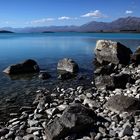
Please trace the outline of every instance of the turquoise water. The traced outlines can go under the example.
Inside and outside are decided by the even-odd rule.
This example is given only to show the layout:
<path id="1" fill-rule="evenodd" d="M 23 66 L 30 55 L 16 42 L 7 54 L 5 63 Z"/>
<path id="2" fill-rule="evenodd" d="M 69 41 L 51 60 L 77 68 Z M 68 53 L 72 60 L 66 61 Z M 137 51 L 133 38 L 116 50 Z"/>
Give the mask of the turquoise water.
<path id="1" fill-rule="evenodd" d="M 0 106 L 5 106 L 5 103 L 8 107 L 9 104 L 6 104 L 6 99 L 10 98 L 14 99 L 14 103 L 11 105 L 17 105 L 21 106 L 30 103 L 33 95 L 33 90 L 40 86 L 48 87 L 55 81 L 57 81 L 57 73 L 56 68 L 58 60 L 65 57 L 73 58 L 79 65 L 80 69 L 80 74 L 85 74 L 91 81 L 92 77 L 92 72 L 94 67 L 93 64 L 94 55 L 93 51 L 97 40 L 102 39 L 106 39 L 115 40 L 119 41 L 130 48 L 133 52 L 137 46 L 140 46 L 140 34 L 127 34 L 123 33 L 123 34 L 118 33 L 114 34 L 110 33 L 45 33 L 37 34 L 33 34 L 0 34 Z M 27 76 L 23 78 L 11 77 L 7 76 L 1 71 L 9 65 L 17 63 L 30 58 L 36 60 L 40 66 L 40 68 L 48 71 L 52 76 L 52 78 L 46 81 L 39 80 L 36 74 L 29 77 Z M 1 108 L 0 113 L 1 115 Z"/>

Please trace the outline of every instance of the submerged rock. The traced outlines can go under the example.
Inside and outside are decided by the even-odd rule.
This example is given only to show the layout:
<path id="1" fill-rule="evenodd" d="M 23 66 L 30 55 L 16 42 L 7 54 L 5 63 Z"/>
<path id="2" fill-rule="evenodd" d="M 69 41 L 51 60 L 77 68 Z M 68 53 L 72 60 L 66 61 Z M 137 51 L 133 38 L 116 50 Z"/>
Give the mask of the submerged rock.
<path id="1" fill-rule="evenodd" d="M 60 60 L 57 65 L 57 70 L 70 72 L 71 73 L 77 73 L 79 70 L 78 64 L 73 60 L 68 58 L 63 58 L 65 59 Z"/>
<path id="2" fill-rule="evenodd" d="M 46 136 L 47 140 L 58 140 L 65 137 L 66 136 L 71 133 L 81 133 L 86 130 L 86 131 L 91 128 L 91 127 L 95 121 L 96 117 L 96 114 L 91 110 L 80 104 L 73 104 L 66 108 L 66 109 L 63 113 L 61 117 L 60 118 L 56 118 L 52 123 L 48 124 L 47 128 L 46 129 Z"/>
<path id="3" fill-rule="evenodd" d="M 119 64 L 129 64 L 130 60 L 130 56 L 132 53 L 132 51 L 128 48 L 126 47 L 122 44 L 121 43 L 109 40 L 98 40 L 96 45 L 95 52 L 96 58 L 99 63 L 102 64 L 105 62 L 110 63 L 117 64 L 121 63 Z"/>
<path id="4" fill-rule="evenodd" d="M 114 95 L 116 96 L 112 96 L 107 102 L 105 106 L 112 111 L 117 112 L 115 113 L 124 112 L 134 112 L 138 110 L 140 110 L 140 100 L 139 100 L 135 98 L 122 95 Z"/>
<path id="5" fill-rule="evenodd" d="M 39 72 L 40 70 L 39 66 L 38 66 L 37 62 L 31 59 L 29 59 L 27 60 L 22 63 L 17 64 L 13 65 L 10 66 L 3 71 L 5 73 L 10 75 L 13 74 L 13 75 L 17 74 L 30 73 Z"/>
<path id="6" fill-rule="evenodd" d="M 50 74 L 44 71 L 41 71 L 39 74 L 39 78 L 43 80 L 46 80 L 50 78 L 52 76 Z"/>
<path id="7" fill-rule="evenodd" d="M 62 71 L 58 73 L 58 79 L 61 80 L 67 80 L 73 78 L 75 75 L 69 72 L 63 71 Z"/>

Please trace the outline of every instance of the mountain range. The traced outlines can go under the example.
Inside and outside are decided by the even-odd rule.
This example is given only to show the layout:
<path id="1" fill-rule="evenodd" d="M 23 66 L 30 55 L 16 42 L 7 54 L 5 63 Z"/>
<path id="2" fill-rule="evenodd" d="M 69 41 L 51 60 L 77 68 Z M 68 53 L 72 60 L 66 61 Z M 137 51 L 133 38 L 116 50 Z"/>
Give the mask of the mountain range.
<path id="1" fill-rule="evenodd" d="M 120 18 L 111 22 L 101 22 L 93 21 L 80 26 L 50 26 L 38 27 L 34 27 L 16 28 L 6 27 L 0 28 L 0 30 L 5 30 L 13 32 L 22 33 L 26 33 L 45 32 L 43 33 L 48 32 L 140 32 L 140 17 L 126 17 L 124 18 Z"/>

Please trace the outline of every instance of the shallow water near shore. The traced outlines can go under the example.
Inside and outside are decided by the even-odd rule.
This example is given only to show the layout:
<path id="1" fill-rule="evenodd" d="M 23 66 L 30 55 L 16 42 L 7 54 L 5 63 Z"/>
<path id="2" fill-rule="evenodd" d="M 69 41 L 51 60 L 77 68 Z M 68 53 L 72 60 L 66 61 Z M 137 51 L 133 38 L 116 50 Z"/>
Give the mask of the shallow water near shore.
<path id="1" fill-rule="evenodd" d="M 119 41 L 128 47 L 133 51 L 140 45 L 140 34 L 129 34 L 121 33 L 123 34 L 118 33 L 114 34 L 110 33 L 56 33 L 24 34 L 17 34 L 0 34 L 0 111 L 1 117 L 5 118 L 4 114 L 8 114 L 10 112 L 17 112 L 20 107 L 23 106 L 30 105 L 32 102 L 36 94 L 34 91 L 40 87 L 44 87 L 49 88 L 54 87 L 58 84 L 62 85 L 65 83 L 66 86 L 74 86 L 82 84 L 89 84 L 92 80 L 92 75 L 94 67 L 93 64 L 94 55 L 93 51 L 97 40 L 102 39 L 107 39 Z M 37 61 L 41 69 L 48 71 L 52 76 L 49 80 L 43 81 L 38 79 L 38 74 L 29 75 L 25 75 L 24 77 L 10 77 L 1 72 L 9 65 L 17 63 L 25 60 L 30 58 Z M 76 78 L 75 81 L 69 80 L 63 83 L 57 80 L 57 73 L 56 68 L 58 60 L 65 57 L 72 58 L 79 64 L 80 70 L 79 75 L 83 75 L 86 76 L 86 80 L 80 82 Z"/>

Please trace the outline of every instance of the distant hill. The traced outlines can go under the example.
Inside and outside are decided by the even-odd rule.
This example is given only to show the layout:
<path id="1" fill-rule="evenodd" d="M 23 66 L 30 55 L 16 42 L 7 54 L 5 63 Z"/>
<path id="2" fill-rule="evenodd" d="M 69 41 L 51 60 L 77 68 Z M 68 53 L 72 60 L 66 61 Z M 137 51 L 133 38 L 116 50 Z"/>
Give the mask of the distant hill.
<path id="1" fill-rule="evenodd" d="M 25 33 L 32 33 L 55 32 L 139 32 L 140 34 L 140 17 L 127 17 L 123 18 L 120 18 L 111 22 L 101 22 L 93 21 L 85 24 L 81 26 L 53 26 L 35 27 L 17 28 L 11 28 L 9 27 L 1 28 L 1 30 L 7 30 L 12 32 Z"/>
<path id="2" fill-rule="evenodd" d="M 15 32 L 4 30 L 0 30 L 0 33 L 13 33 Z"/>
<path id="3" fill-rule="evenodd" d="M 140 18 L 138 17 L 127 17 L 125 18 L 120 18 L 114 21 L 108 23 L 104 22 L 99 22 L 93 21 L 89 23 L 85 24 L 80 27 L 79 31 L 86 32 L 140 32 Z"/>

